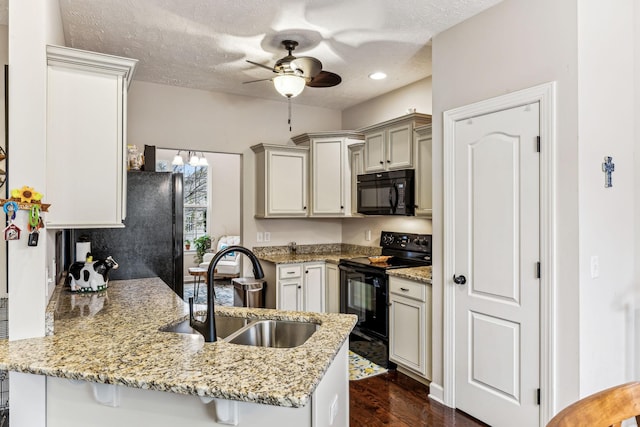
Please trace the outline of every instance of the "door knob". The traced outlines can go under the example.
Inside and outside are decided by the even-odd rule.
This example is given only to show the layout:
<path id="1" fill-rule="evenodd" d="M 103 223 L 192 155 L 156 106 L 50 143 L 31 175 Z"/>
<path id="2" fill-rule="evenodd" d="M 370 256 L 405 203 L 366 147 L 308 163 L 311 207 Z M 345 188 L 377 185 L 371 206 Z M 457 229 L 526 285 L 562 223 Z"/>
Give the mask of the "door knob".
<path id="1" fill-rule="evenodd" d="M 466 278 L 464 275 L 456 276 L 454 273 L 453 278 L 454 283 L 459 284 L 457 285 L 462 285 L 466 284 Z"/>

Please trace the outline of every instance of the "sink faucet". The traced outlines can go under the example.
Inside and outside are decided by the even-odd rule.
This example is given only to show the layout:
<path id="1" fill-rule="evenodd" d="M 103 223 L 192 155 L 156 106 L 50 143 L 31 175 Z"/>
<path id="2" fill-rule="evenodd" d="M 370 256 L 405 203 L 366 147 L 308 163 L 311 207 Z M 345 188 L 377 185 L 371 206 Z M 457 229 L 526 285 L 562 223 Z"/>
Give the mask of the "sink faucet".
<path id="1" fill-rule="evenodd" d="M 195 330 L 202 334 L 206 342 L 215 342 L 217 339 L 215 323 L 214 284 L 214 273 L 217 263 L 228 253 L 237 251 L 245 255 L 251 260 L 253 267 L 253 271 L 255 279 L 262 279 L 264 275 L 262 268 L 255 254 L 248 249 L 242 246 L 231 246 L 217 252 L 209 265 L 207 273 L 207 311 L 206 318 L 202 321 L 196 320 L 194 316 L 193 303 L 193 297 L 189 297 L 189 312 L 190 326 Z"/>

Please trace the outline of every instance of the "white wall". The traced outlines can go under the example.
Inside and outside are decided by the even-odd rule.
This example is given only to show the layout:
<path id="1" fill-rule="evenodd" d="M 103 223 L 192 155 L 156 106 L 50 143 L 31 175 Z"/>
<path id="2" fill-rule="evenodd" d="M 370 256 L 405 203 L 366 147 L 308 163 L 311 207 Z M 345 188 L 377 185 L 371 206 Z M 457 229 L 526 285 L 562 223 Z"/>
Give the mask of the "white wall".
<path id="1" fill-rule="evenodd" d="M 20 0 L 9 0 L 9 63 L 10 67 L 9 90 L 10 97 L 9 138 L 10 153 L 9 158 L 10 172 L 9 189 L 29 185 L 44 193 L 46 199 L 47 190 L 45 177 L 46 171 L 46 44 L 64 44 L 58 0 L 35 0 L 28 2 Z M 53 232 L 41 233 L 39 247 L 27 247 L 25 238 L 9 243 L 9 330 L 10 340 L 44 336 L 44 319 L 47 289 L 46 273 L 47 261 L 52 255 Z M 46 381 L 44 377 L 30 375 L 12 374 L 10 378 L 11 400 L 11 423 L 15 425 L 44 426 L 46 409 L 45 393 Z M 19 212 L 17 224 L 26 231 L 26 212 Z"/>
<path id="2" fill-rule="evenodd" d="M 577 1 L 529 0 L 506 0 L 433 38 L 433 134 L 434 182 L 442 182 L 442 113 L 450 109 L 545 82 L 556 81 L 558 89 L 557 104 L 557 187 L 556 191 L 558 240 L 556 249 L 558 256 L 556 281 L 559 285 L 556 294 L 558 321 L 557 347 L 558 357 L 556 368 L 558 401 L 559 408 L 576 399 L 580 393 L 579 312 L 579 229 L 578 118 Z M 434 302 L 433 349 L 442 349 L 442 288 L 445 282 L 442 276 L 442 234 L 443 228 L 442 185 L 434 185 L 434 277 L 433 298 Z M 434 351 L 433 377 L 434 383 L 443 384 L 442 354 Z M 599 169 L 599 163 L 584 166 Z M 601 269 L 601 275 L 610 274 Z M 608 283 L 608 277 L 600 280 Z"/>
<path id="3" fill-rule="evenodd" d="M 345 129 L 352 130 L 382 122 L 407 114 L 407 110 L 414 107 L 418 113 L 431 114 L 432 110 L 432 80 L 431 76 L 367 101 L 346 109 L 342 113 L 342 121 Z M 376 84 L 373 80 L 371 84 Z"/>
<path id="4" fill-rule="evenodd" d="M 634 242 L 631 237 L 635 231 L 634 212 L 634 96 L 633 92 L 635 71 L 634 66 L 634 0 L 617 0 L 614 5 L 593 0 L 579 0 L 578 5 L 578 78 L 579 144 L 578 158 L 579 172 L 579 241 L 580 367 L 580 395 L 584 396 L 605 388 L 633 379 L 634 343 L 628 335 L 634 323 L 627 315 L 633 312 L 633 289 L 636 285 L 634 273 Z M 605 156 L 612 156 L 615 164 L 611 188 L 604 188 L 604 175 L 601 168 Z M 599 257 L 600 277 L 591 278 L 590 265 L 592 255 Z"/>
<path id="5" fill-rule="evenodd" d="M 9 60 L 10 68 L 9 89 L 10 93 L 9 142 L 10 153 L 8 160 L 10 168 L 8 188 L 18 188 L 28 185 L 43 193 L 46 201 L 46 165 L 45 161 L 46 147 L 46 44 L 64 44 L 58 1 L 41 0 L 28 3 L 12 0 L 9 9 Z M 25 237 L 19 241 L 9 242 L 9 284 L 10 288 L 9 331 L 11 340 L 44 335 L 44 315 L 47 293 L 46 266 L 53 253 L 49 240 L 53 240 L 53 233 L 41 233 L 39 245 L 35 248 L 26 246 L 27 211 L 20 211 L 15 222 L 24 230 Z"/>
<path id="6" fill-rule="evenodd" d="M 340 220 L 309 219 L 299 220 L 258 220 L 254 218 L 255 206 L 255 158 L 250 146 L 261 143 L 287 144 L 292 136 L 307 132 L 342 129 L 341 113 L 337 110 L 299 105 L 293 99 L 293 131 L 289 132 L 286 101 L 279 102 L 241 96 L 134 81 L 129 96 L 128 119 L 128 142 L 142 148 L 144 144 L 167 147 L 242 154 L 243 185 L 242 214 L 243 244 L 248 247 L 285 244 L 293 240 L 299 243 L 328 242 L 340 242 L 341 228 Z M 271 242 L 256 243 L 257 231 L 271 231 Z"/>

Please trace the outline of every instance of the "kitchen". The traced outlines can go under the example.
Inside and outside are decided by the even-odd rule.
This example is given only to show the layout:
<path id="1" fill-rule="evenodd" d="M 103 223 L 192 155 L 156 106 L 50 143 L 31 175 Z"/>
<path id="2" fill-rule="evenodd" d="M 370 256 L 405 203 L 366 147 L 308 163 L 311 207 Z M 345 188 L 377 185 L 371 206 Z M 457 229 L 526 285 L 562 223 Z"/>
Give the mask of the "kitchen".
<path id="1" fill-rule="evenodd" d="M 141 144 L 167 140 L 166 145 L 172 147 L 187 134 L 192 135 L 193 143 L 189 142 L 185 147 L 205 149 L 206 144 L 195 141 L 211 141 L 211 135 L 217 135 L 220 144 L 240 144 L 238 150 L 247 153 L 249 145 L 258 142 L 283 143 L 288 137 L 288 130 L 282 114 L 278 113 L 283 107 L 283 103 L 262 101 L 246 98 L 200 92 L 196 90 L 181 90 L 154 84 L 143 84 L 138 87 L 132 86 L 132 95 L 136 89 L 145 101 L 131 99 L 130 108 L 135 108 L 135 102 L 141 102 L 140 124 L 130 123 L 129 138 Z M 487 35 L 483 37 L 461 36 L 479 41 L 464 49 L 454 39 L 457 32 L 449 32 L 437 40 L 458 54 L 445 58 L 441 52 L 437 52 L 442 60 L 439 70 L 440 82 L 434 93 L 434 118 L 443 112 L 443 106 L 450 108 L 518 88 L 527 87 L 542 81 L 557 79 L 570 85 L 574 82 L 564 74 L 565 66 L 554 62 L 550 68 L 545 68 L 551 61 L 547 51 L 558 53 L 557 57 L 568 58 L 576 54 L 570 47 L 564 50 L 558 40 L 571 44 L 564 35 L 565 27 L 554 22 L 551 29 L 552 37 L 538 33 L 544 29 L 532 31 L 538 37 L 528 36 L 519 31 L 517 39 L 546 53 L 541 54 L 537 73 L 525 72 L 513 64 L 499 61 L 482 76 L 483 80 L 469 74 L 478 67 L 463 62 L 475 56 L 471 52 L 484 51 L 480 43 L 490 41 L 517 57 L 516 49 L 507 43 L 508 36 L 499 41 Z M 574 277 L 579 265 L 578 258 L 565 255 L 559 271 L 564 283 L 559 302 L 570 324 L 558 329 L 562 355 L 559 359 L 559 383 L 568 385 L 557 392 L 558 396 L 550 398 L 558 408 L 575 399 L 578 395 L 601 386 L 608 380 L 596 378 L 579 372 L 605 372 L 609 366 L 617 367 L 614 377 L 619 380 L 625 375 L 620 370 L 627 366 L 620 358 L 627 352 L 623 349 L 613 356 L 614 350 L 610 350 L 612 364 L 590 360 L 579 362 L 578 354 L 596 354 L 599 342 L 608 341 L 607 349 L 618 349 L 624 340 L 609 343 L 609 331 L 618 330 L 619 318 L 611 309 L 600 307 L 601 295 L 590 295 L 587 300 L 577 298 L 579 279 Z M 352 224 L 358 219 L 332 220 L 286 220 L 286 225 L 278 220 L 252 220 L 253 196 L 245 193 L 243 198 L 246 245 L 253 246 L 251 239 L 259 231 L 270 232 L 277 243 L 285 244 L 293 240 L 300 241 L 300 232 L 310 240 L 327 243 L 337 241 L 366 242 L 360 227 Z M 34 295 L 41 295 L 42 270 L 29 267 L 34 265 L 49 266 L 48 257 L 41 247 L 27 253 L 26 249 L 10 248 L 10 257 L 23 256 L 24 262 L 14 264 L 9 274 L 13 282 L 21 284 L 12 295 L 18 312 L 11 313 L 13 327 L 12 336 L 16 338 L 42 333 L 45 301 L 34 300 Z M 357 123 L 357 119 L 351 119 L 348 110 L 343 115 L 320 108 L 294 105 L 294 123 L 306 131 L 320 131 L 328 129 L 364 126 L 370 123 Z M 506 22 L 523 25 L 530 29 L 531 10 L 518 2 L 508 2 L 462 27 L 458 31 L 475 30 L 477 34 L 485 34 L 474 26 L 489 22 L 489 26 L 502 27 Z M 616 245 L 628 240 L 628 230 L 633 228 L 633 220 L 621 214 L 634 210 L 625 209 L 624 203 L 615 199 L 619 218 L 611 234 L 602 237 L 599 226 L 580 228 L 581 232 L 594 237 L 593 242 L 606 242 L 605 251 L 615 254 L 633 254 L 627 243 L 622 251 Z M 19 49 L 14 49 L 8 57 L 22 76 L 15 78 L 16 88 L 32 94 L 42 90 L 43 86 L 32 82 L 43 82 L 42 66 L 21 66 Z M 42 4 L 42 21 L 46 23 L 41 33 L 33 34 L 26 38 L 25 53 L 30 46 L 36 51 L 45 43 L 62 44 L 60 34 L 56 32 L 49 4 Z M 559 196 L 563 209 L 559 217 L 562 224 L 578 224 L 577 216 L 569 213 L 578 211 L 575 193 L 577 186 L 577 173 L 569 167 L 570 182 L 576 185 L 561 186 Z M 628 258 L 622 257 L 618 260 L 607 260 L 615 269 L 601 270 L 600 281 L 607 277 L 611 283 L 627 283 L 630 274 Z M 43 104 L 29 104 L 30 96 L 23 96 L 11 104 L 16 117 L 44 117 Z M 561 10 L 551 1 L 530 7 L 540 18 L 556 14 L 560 20 L 575 22 L 574 10 Z M 31 122 L 23 120 L 10 127 L 11 131 L 29 141 L 45 141 L 42 126 L 33 126 Z M 578 307 L 592 307 L 604 310 L 610 326 L 601 328 L 577 317 Z M 559 241 L 562 254 L 575 254 L 580 247 L 586 254 L 603 251 L 603 245 L 591 245 L 588 239 L 580 245 L 569 237 L 563 237 Z M 12 170 L 12 177 L 20 183 L 32 182 L 37 187 L 44 187 L 43 170 L 37 167 L 28 170 L 17 167 Z M 18 147 L 13 153 L 18 164 L 32 164 L 43 161 L 32 151 L 21 153 Z M 29 29 L 33 14 L 15 6 L 11 17 Z M 250 152 L 243 162 L 243 179 L 249 189 L 256 178 L 251 170 L 252 162 Z M 179 105 L 186 97 L 197 101 L 198 108 L 190 113 L 183 112 Z M 605 214 L 594 198 L 586 210 L 604 221 Z M 600 143 L 592 143 L 596 151 L 609 149 L 601 144 L 626 140 L 624 132 L 619 138 L 602 138 Z M 573 144 L 565 144 L 559 150 L 565 158 L 576 159 Z M 442 382 L 442 355 L 437 355 L 434 365 L 436 378 Z M 502 69 L 508 69 L 514 76 L 507 88 L 501 83 Z M 571 130 L 561 127 L 560 131 L 567 141 L 574 141 L 577 126 Z M 182 126 L 158 126 L 158 117 L 161 124 L 174 117 L 181 118 Z M 375 107 L 365 113 L 375 123 L 390 118 L 376 116 Z M 418 111 L 429 113 L 425 106 L 417 99 L 409 105 Z M 623 153 L 618 158 L 632 158 L 632 149 L 626 146 L 619 146 Z M 365 229 L 381 230 L 385 227 L 372 220 Z M 441 233 L 442 224 L 434 219 L 434 237 Z M 618 186 L 633 200 L 633 188 Z M 405 105 L 395 111 L 392 116 L 400 116 L 409 106 Z M 585 347 L 578 351 L 578 337 L 585 338 Z M 466 71 L 463 78 L 453 82 L 454 74 Z M 436 138 L 441 138 L 441 129 L 436 125 L 434 132 Z M 440 329 L 435 345 L 442 345 L 442 333 Z M 586 382 L 581 387 L 576 379 L 583 376 Z M 205 108 L 216 101 L 221 108 Z M 574 97 L 563 101 L 572 105 L 576 102 Z M 281 130 L 271 124 L 280 122 L 284 125 Z M 442 196 L 442 188 L 436 191 L 436 199 Z M 437 305 L 438 315 L 442 316 L 442 307 Z M 620 81 L 619 76 L 612 75 L 612 81 Z M 441 273 L 436 272 L 436 279 L 442 281 Z M 600 176 L 596 170 L 593 177 L 599 181 Z M 215 146 L 214 151 L 226 151 L 221 147 Z M 622 280 L 611 280 L 619 275 L 623 275 Z M 443 296 L 433 296 L 441 303 Z M 591 195 L 586 190 L 581 190 L 585 196 Z M 584 158 L 575 164 L 587 163 Z M 604 100 L 614 106 L 616 101 Z M 523 64 L 529 62 L 524 60 L 515 62 Z M 225 103 L 232 98 L 232 106 Z M 204 126 L 213 122 L 215 127 Z M 225 123 L 235 123 L 232 128 Z M 442 212 L 441 205 L 435 212 Z M 201 113 L 200 120 L 193 121 Z M 428 90 L 431 93 L 430 80 Z M 400 229 L 394 226 L 388 229 Z M 435 242 L 440 248 L 441 242 Z"/>
<path id="2" fill-rule="evenodd" d="M 242 171 L 243 197 L 243 244 L 249 247 L 257 246 L 257 242 L 252 241 L 259 231 L 271 233 L 271 245 L 286 244 L 294 239 L 301 245 L 308 244 L 342 243 L 343 219 L 254 219 L 254 157 L 248 146 L 264 141 L 281 144 L 285 143 L 291 136 L 284 121 L 277 120 L 286 110 L 286 104 L 278 102 L 142 82 L 139 88 L 135 80 L 128 95 L 128 143 L 147 144 L 170 148 L 242 153 L 243 157 Z M 340 113 L 330 109 L 294 104 L 294 127 L 311 131 L 342 128 Z M 363 240 L 365 246 L 378 245 L 380 231 L 385 227 L 399 227 L 408 231 L 429 232 L 425 227 L 429 221 L 415 218 L 405 220 L 395 219 L 389 224 L 379 218 L 369 221 L 357 218 L 370 223 L 364 227 L 357 226 L 358 242 Z M 424 109 L 422 97 L 409 91 L 411 98 L 403 102 L 403 107 L 392 114 L 405 115 L 407 108 Z M 21 328 L 36 319 L 30 318 L 27 323 L 17 320 L 14 325 Z M 417 85 L 418 89 L 430 86 L 427 79 Z M 403 223 L 420 222 L 424 225 L 409 225 L 410 231 Z M 11 295 L 19 298 L 20 289 Z M 243 120 L 249 120 L 252 126 L 246 126 Z M 29 256 L 41 250 L 40 245 Z M 50 275 L 54 270 L 49 260 Z M 282 127 L 272 125 L 281 122 Z"/>

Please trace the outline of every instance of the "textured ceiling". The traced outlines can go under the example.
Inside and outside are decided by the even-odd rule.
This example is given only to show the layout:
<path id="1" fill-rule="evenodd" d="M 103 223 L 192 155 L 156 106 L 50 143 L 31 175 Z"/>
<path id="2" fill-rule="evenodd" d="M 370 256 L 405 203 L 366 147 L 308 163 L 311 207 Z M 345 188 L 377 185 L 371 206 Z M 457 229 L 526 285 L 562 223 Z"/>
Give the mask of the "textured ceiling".
<path id="1" fill-rule="evenodd" d="M 274 76 L 269 70 L 247 64 L 246 59 L 269 65 L 287 54 L 280 44 L 283 39 L 292 39 L 301 43 L 293 55 L 316 57 L 322 61 L 323 69 L 339 74 L 344 81 L 334 88 L 308 88 L 293 102 L 330 108 L 343 109 L 431 75 L 431 38 L 436 34 L 499 2 L 500 0 L 173 0 L 60 0 L 61 12 L 67 46 L 134 58 L 140 60 L 135 79 L 157 83 L 281 100 L 269 81 L 246 84 L 242 82 Z M 389 77 L 382 81 L 373 81 L 366 76 L 377 69 L 386 72 Z"/>

